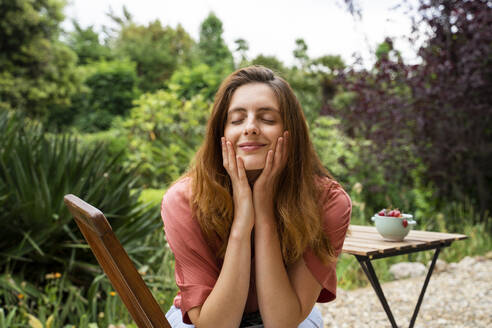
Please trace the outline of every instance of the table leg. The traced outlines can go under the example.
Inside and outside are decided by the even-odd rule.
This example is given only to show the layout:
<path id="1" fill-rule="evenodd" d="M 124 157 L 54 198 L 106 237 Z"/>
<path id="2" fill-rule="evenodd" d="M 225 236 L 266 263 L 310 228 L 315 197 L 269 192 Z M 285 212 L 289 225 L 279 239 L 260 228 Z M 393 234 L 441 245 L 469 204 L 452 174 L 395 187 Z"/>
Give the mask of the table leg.
<path id="1" fill-rule="evenodd" d="M 440 247 L 436 248 L 435 253 L 428 272 L 423 286 L 416 306 L 412 317 L 410 322 L 410 326 L 408 327 L 412 328 L 414 326 L 420 307 L 421 304 L 429 281 L 434 269 L 435 264 L 440 252 Z"/>
<path id="2" fill-rule="evenodd" d="M 397 328 L 398 327 L 393 316 L 375 272 L 370 260 L 368 256 L 363 256 L 355 255 L 368 279 L 376 293 L 388 317 L 393 328 Z M 440 252 L 441 247 L 437 247 L 436 249 L 423 286 L 418 300 L 411 319 L 409 327 L 413 328 L 424 296 L 438 257 Z"/>
<path id="3" fill-rule="evenodd" d="M 369 258 L 364 256 L 360 256 L 356 255 L 359 262 L 368 279 L 376 293 L 387 315 L 393 328 L 397 328 L 398 327 L 385 297 Z"/>

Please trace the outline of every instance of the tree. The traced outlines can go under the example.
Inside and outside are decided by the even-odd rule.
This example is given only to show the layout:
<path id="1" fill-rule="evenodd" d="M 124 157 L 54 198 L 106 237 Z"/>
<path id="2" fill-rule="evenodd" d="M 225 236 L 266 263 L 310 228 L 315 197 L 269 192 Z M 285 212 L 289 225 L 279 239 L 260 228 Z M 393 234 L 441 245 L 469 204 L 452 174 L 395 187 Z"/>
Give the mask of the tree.
<path id="1" fill-rule="evenodd" d="M 420 49 L 419 54 L 423 61 L 423 65 L 417 67 L 410 80 L 414 102 L 414 109 L 417 119 L 417 133 L 415 140 L 424 161 L 428 168 L 425 176 L 439 186 L 439 196 L 463 200 L 468 197 L 472 197 L 483 216 L 486 210 L 492 211 L 492 197 L 490 193 L 492 186 L 492 172 L 489 167 L 492 162 L 492 39 L 492 2 L 485 0 L 460 1 L 456 0 L 432 0 L 421 3 L 422 22 L 427 24 L 433 30 L 428 35 L 428 44 Z"/>
<path id="2" fill-rule="evenodd" d="M 349 72 L 341 75 L 339 81 L 352 95 L 352 102 L 347 102 L 337 111 L 349 135 L 361 135 L 373 141 L 381 164 L 394 167 L 387 171 L 388 178 L 395 179 L 395 172 L 400 172 L 400 176 L 410 169 L 409 165 L 423 165 L 423 179 L 436 187 L 436 198 L 443 204 L 450 199 L 462 202 L 472 199 L 484 219 L 486 211 L 492 211 L 490 191 L 492 187 L 492 174 L 489 167 L 492 160 L 492 92 L 492 17 L 492 8 L 490 1 L 482 0 L 461 1 L 457 0 L 421 0 L 419 11 L 421 18 L 416 23 L 428 27 L 428 31 L 424 36 L 426 41 L 418 52 L 423 64 L 417 65 L 406 65 L 388 39 L 378 49 L 378 59 L 372 71 Z M 410 183 L 407 176 L 403 182 Z M 414 38 L 422 36 L 415 33 Z"/>
<path id="3" fill-rule="evenodd" d="M 63 18 L 62 12 L 65 2 L 60 0 L 41 0 L 37 1 L 21 0 L 0 0 L 0 108 L 9 108 L 23 111 L 32 116 L 43 117 L 54 107 L 65 107 L 69 105 L 71 96 L 76 92 L 79 82 L 75 72 L 76 54 L 58 40 L 60 30 L 59 25 Z"/>
<path id="4" fill-rule="evenodd" d="M 198 45 L 201 56 L 203 62 L 212 67 L 216 65 L 224 65 L 233 68 L 233 59 L 232 54 L 222 37 L 223 29 L 221 21 L 212 11 L 202 23 L 200 27 L 200 36 Z"/>
<path id="5" fill-rule="evenodd" d="M 139 88 L 144 91 L 154 91 L 165 86 L 166 82 L 172 75 L 176 68 L 181 65 L 190 65 L 192 62 L 192 49 L 194 45 L 194 41 L 180 24 L 175 29 L 169 26 L 162 27 L 160 20 L 156 20 L 150 23 L 146 26 L 139 25 L 133 22 L 129 13 L 126 10 L 125 19 L 119 18 L 114 15 L 111 16 L 115 22 L 119 24 L 119 35 L 112 41 L 117 56 L 130 59 L 137 64 L 137 72 L 140 79 Z"/>
<path id="6" fill-rule="evenodd" d="M 225 67 L 219 66 L 211 67 L 203 63 L 190 67 L 186 66 L 182 66 L 176 70 L 170 79 L 167 85 L 170 91 L 176 95 L 178 99 L 184 99 L 189 100 L 198 95 L 202 95 L 205 100 L 212 103 L 220 84 L 232 71 Z"/>
<path id="7" fill-rule="evenodd" d="M 287 69 L 279 59 L 274 56 L 271 56 L 259 54 L 251 61 L 252 66 L 253 65 L 261 65 L 271 69 L 280 75 L 285 77 L 285 75 L 288 69 Z"/>
<path id="8" fill-rule="evenodd" d="M 307 54 L 308 47 L 306 43 L 303 38 L 299 38 L 295 40 L 296 47 L 293 52 L 294 57 L 296 58 L 299 63 L 301 68 L 305 68 L 308 64 L 309 58 Z"/>
<path id="9" fill-rule="evenodd" d="M 334 114 L 332 106 L 330 104 L 337 92 L 336 76 L 345 69 L 345 64 L 341 57 L 337 55 L 336 56 L 330 55 L 324 55 L 311 61 L 310 69 L 318 76 L 321 87 L 321 106 L 320 113 L 332 115 Z"/>
<path id="10" fill-rule="evenodd" d="M 135 63 L 127 60 L 115 60 L 113 61 L 105 61 L 95 62 L 82 68 L 85 77 L 84 81 L 84 85 L 88 88 L 74 97 L 73 103 L 74 107 L 72 112 L 76 114 L 72 118 L 76 126 L 84 132 L 91 132 L 108 129 L 116 116 L 125 116 L 132 107 L 133 101 L 139 97 L 140 91 L 137 86 L 138 82 L 136 71 Z"/>
<path id="11" fill-rule="evenodd" d="M 79 65 L 84 65 L 90 62 L 99 61 L 105 59 L 111 59 L 113 56 L 108 45 L 101 44 L 99 38 L 99 34 L 95 32 L 93 26 L 90 26 L 84 29 L 76 21 L 72 21 L 74 30 L 68 34 L 67 44 L 77 55 Z"/>
<path id="12" fill-rule="evenodd" d="M 239 38 L 234 41 L 236 45 L 235 53 L 236 52 L 239 54 L 240 58 L 240 62 L 239 66 L 242 66 L 247 63 L 247 58 L 246 54 L 249 49 L 249 45 L 247 41 L 241 38 Z"/>

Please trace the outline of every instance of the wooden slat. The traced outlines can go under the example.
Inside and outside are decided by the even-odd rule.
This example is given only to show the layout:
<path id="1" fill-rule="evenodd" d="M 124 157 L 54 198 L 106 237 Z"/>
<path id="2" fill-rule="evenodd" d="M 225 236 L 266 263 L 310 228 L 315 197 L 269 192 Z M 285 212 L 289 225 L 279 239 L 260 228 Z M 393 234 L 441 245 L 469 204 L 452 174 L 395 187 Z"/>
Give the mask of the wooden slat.
<path id="1" fill-rule="evenodd" d="M 370 232 L 356 231 L 358 232 L 353 232 L 351 236 L 347 235 L 346 239 L 347 238 L 352 238 L 368 240 L 384 240 L 382 236 L 379 233 L 375 232 Z M 438 243 L 441 241 L 436 239 L 428 240 L 430 239 L 425 237 L 415 236 L 414 234 L 410 234 L 401 242 L 405 243 L 410 242 L 423 242 L 429 244 Z M 388 242 L 390 241 L 386 241 L 384 242 Z"/>
<path id="2" fill-rule="evenodd" d="M 77 197 L 73 195 L 65 195 L 64 201 L 69 210 L 74 217 L 75 221 L 100 265 L 106 274 L 136 323 L 141 328 L 171 328 L 162 310 L 143 280 L 126 252 L 114 234 L 109 223 L 101 211 Z"/>
<path id="3" fill-rule="evenodd" d="M 355 255 L 361 255 L 365 256 L 377 254 L 379 250 L 375 249 L 367 248 L 362 248 L 354 246 L 349 245 L 345 246 L 345 243 L 342 250 L 343 253 L 347 253 Z"/>
<path id="4" fill-rule="evenodd" d="M 347 238 L 352 238 L 370 240 L 376 240 L 383 241 L 384 239 L 379 233 L 375 232 L 371 232 L 357 231 L 358 232 L 354 232 L 350 235 L 347 235 L 346 239 Z M 403 241 L 401 242 L 407 242 L 405 241 L 407 240 Z"/>
<path id="5" fill-rule="evenodd" d="M 416 248 L 420 244 L 424 242 L 416 241 L 411 243 L 407 242 L 392 242 L 390 243 L 384 240 L 365 240 L 349 238 L 346 238 L 345 242 L 362 247 L 365 245 L 372 248 L 376 248 L 380 249 L 382 253 L 389 250 L 396 250 L 412 248 Z"/>
<path id="6" fill-rule="evenodd" d="M 355 242 L 345 241 L 344 246 L 345 247 L 349 246 L 351 247 L 355 247 L 361 251 L 363 250 L 367 252 L 375 253 L 379 253 L 383 254 L 386 250 L 376 245 L 369 245 L 361 243 Z"/>
<path id="7" fill-rule="evenodd" d="M 451 233 L 447 233 L 435 232 L 427 231 L 413 230 L 409 232 L 412 233 L 417 236 L 430 236 L 436 238 L 450 240 L 462 240 L 468 238 L 466 235 Z"/>
<path id="8" fill-rule="evenodd" d="M 403 250 L 424 248 L 429 246 L 467 238 L 467 235 L 445 233 L 415 230 L 411 230 L 403 241 L 387 241 L 379 234 L 374 226 L 367 226 L 351 225 L 349 229 L 350 233 L 346 237 L 343 247 L 343 252 L 355 255 L 360 255 L 367 256 Z"/>
<path id="9" fill-rule="evenodd" d="M 451 233 L 447 233 L 428 231 L 415 230 L 411 230 L 409 234 L 413 234 L 417 236 L 428 238 L 432 240 L 437 239 L 443 239 L 447 241 L 450 240 L 457 240 L 466 239 L 467 237 L 466 235 Z M 368 232 L 377 233 L 376 227 L 371 226 L 351 225 L 349 229 L 354 232 Z"/>

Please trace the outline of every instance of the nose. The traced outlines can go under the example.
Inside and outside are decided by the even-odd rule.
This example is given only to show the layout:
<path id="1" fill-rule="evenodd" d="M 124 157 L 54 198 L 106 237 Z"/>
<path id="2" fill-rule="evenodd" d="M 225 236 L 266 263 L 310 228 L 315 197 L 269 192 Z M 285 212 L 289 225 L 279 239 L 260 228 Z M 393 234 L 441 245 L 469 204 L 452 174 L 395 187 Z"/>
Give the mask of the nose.
<path id="1" fill-rule="evenodd" d="M 255 120 L 256 119 L 252 119 L 248 120 L 245 126 L 244 134 L 246 135 L 255 134 L 253 135 L 258 135 L 260 134 L 260 130 Z"/>

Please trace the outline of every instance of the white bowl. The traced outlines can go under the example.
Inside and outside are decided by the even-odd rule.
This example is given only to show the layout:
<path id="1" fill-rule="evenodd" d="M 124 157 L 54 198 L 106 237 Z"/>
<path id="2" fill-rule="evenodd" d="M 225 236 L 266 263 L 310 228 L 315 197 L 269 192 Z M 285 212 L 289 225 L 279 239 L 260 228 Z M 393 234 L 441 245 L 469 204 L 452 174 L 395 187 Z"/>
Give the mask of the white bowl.
<path id="1" fill-rule="evenodd" d="M 412 228 L 412 226 L 416 224 L 416 221 L 411 219 L 413 216 L 409 214 L 402 214 L 402 217 L 396 217 L 380 216 L 377 214 L 370 219 L 375 223 L 377 231 L 382 235 L 384 239 L 391 241 L 402 241 L 408 234 Z M 404 219 L 407 220 L 407 226 L 406 227 L 402 224 Z"/>

